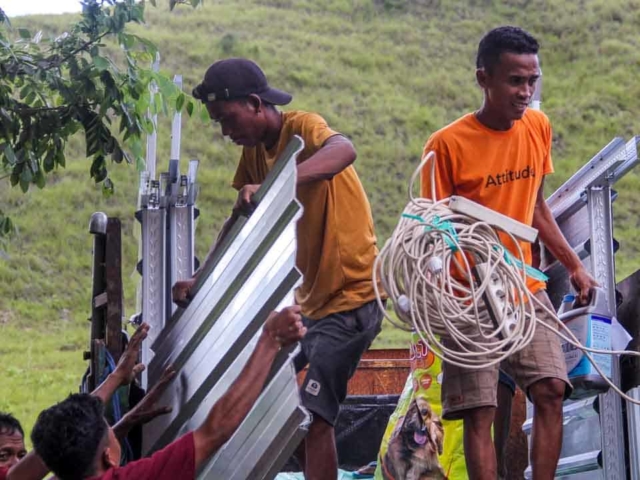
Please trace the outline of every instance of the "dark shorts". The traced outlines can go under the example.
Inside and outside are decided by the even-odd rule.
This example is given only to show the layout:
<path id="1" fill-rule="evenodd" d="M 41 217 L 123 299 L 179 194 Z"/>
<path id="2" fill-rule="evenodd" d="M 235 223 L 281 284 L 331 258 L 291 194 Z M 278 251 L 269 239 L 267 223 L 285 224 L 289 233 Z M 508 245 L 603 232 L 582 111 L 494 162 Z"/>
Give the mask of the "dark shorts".
<path id="1" fill-rule="evenodd" d="M 309 364 L 308 370 L 300 391 L 303 405 L 315 415 L 319 416 L 333 426 L 338 416 L 340 404 L 346 397 L 348 380 L 353 376 L 362 355 L 369 347 L 380 331 L 383 314 L 375 300 L 356 309 L 332 314 L 319 320 L 302 319 L 308 330 L 301 342 L 301 351 L 295 359 L 294 363 L 297 373 Z"/>

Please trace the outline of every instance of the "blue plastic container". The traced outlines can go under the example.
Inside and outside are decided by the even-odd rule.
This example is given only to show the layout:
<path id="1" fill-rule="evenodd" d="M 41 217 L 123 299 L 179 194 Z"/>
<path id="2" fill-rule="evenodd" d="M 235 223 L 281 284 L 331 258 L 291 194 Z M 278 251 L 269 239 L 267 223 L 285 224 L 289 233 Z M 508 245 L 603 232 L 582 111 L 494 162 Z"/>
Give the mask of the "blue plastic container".
<path id="1" fill-rule="evenodd" d="M 585 306 L 576 306 L 574 295 L 566 295 L 558 313 L 559 319 L 569 328 L 582 344 L 588 347 L 605 350 L 611 350 L 611 334 L 612 320 L 609 313 L 607 297 L 605 291 L 600 288 L 594 288 L 591 293 L 590 303 Z M 574 388 L 571 399 L 579 399 L 588 397 L 608 391 L 609 385 L 605 380 L 596 370 L 589 360 L 580 349 L 564 341 L 562 346 L 569 378 Z M 611 378 L 612 357 L 608 354 L 591 354 L 594 360 L 606 376 Z"/>

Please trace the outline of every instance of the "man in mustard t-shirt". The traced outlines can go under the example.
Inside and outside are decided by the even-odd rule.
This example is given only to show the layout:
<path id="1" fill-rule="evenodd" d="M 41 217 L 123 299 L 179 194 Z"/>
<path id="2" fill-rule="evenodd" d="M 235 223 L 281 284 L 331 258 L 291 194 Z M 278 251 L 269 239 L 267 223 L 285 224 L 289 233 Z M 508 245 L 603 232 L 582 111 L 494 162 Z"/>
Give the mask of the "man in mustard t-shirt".
<path id="1" fill-rule="evenodd" d="M 543 113 L 528 108 L 540 73 L 538 58 L 538 42 L 524 30 L 514 27 L 499 27 L 486 34 L 480 42 L 477 55 L 476 78 L 484 94 L 484 103 L 478 111 L 466 115 L 432 135 L 425 147 L 425 152 L 434 151 L 437 156 L 435 186 L 437 199 L 456 194 L 465 197 L 537 229 L 542 242 L 568 271 L 572 282 L 584 302 L 596 283 L 564 238 L 544 198 L 544 177 L 553 172 L 551 157 L 552 136 L 550 122 Z M 508 358 L 503 366 L 534 404 L 534 413 L 531 458 L 534 479 L 554 479 L 562 441 L 562 402 L 571 390 L 559 339 L 549 328 L 537 327 L 531 344 Z M 442 390 L 444 418 L 464 420 L 464 450 L 470 479 L 495 480 L 497 476 L 495 456 L 491 433 L 497 402 L 498 366 L 481 370 L 465 369 L 445 363 Z M 552 310 L 544 282 L 529 277 L 528 287 L 542 303 Z M 424 168 L 422 175 L 422 196 L 431 197 L 430 168 Z M 555 326 L 557 321 L 541 309 L 535 308 L 538 319 Z M 531 265 L 531 243 L 520 242 L 527 264 Z M 501 235 L 501 241 L 517 256 L 516 245 L 505 235 Z"/>
<path id="2" fill-rule="evenodd" d="M 336 479 L 338 466 L 333 426 L 338 415 L 340 404 L 346 396 L 348 380 L 353 374 L 363 352 L 367 350 L 380 330 L 383 315 L 376 302 L 372 279 L 373 263 L 378 252 L 370 206 L 362 185 L 352 164 L 356 158 L 354 147 L 348 139 L 328 126 L 325 120 L 317 114 L 300 111 L 280 112 L 275 106 L 289 104 L 292 96 L 269 86 L 264 74 L 256 64 L 248 60 L 236 58 L 215 62 L 207 71 L 201 84 L 194 89 L 194 96 L 205 103 L 212 119 L 221 125 L 222 134 L 244 148 L 232 185 L 239 193 L 235 208 L 251 208 L 251 199 L 289 141 L 295 134 L 303 138 L 305 147 L 298 157 L 297 178 L 297 197 L 305 210 L 297 226 L 297 265 L 303 276 L 302 284 L 296 291 L 296 302 L 301 306 L 308 332 L 301 342 L 302 352 L 296 359 L 297 370 L 309 366 L 301 391 L 303 404 L 314 416 L 300 458 L 307 480 Z M 179 302 L 187 299 L 190 282 L 182 282 L 174 287 L 174 299 Z"/>

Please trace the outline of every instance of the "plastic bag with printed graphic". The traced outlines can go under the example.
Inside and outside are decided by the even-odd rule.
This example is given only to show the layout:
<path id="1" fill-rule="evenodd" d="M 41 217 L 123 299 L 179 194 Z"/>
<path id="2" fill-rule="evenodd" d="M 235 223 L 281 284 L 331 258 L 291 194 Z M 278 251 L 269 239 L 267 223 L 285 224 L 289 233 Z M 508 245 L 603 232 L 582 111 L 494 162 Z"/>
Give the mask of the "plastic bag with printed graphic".
<path id="1" fill-rule="evenodd" d="M 381 444 L 374 480 L 468 480 L 463 448 L 463 421 L 449 421 L 441 419 L 442 410 L 441 397 L 442 367 L 441 360 L 431 352 L 417 334 L 413 332 L 411 346 L 411 373 L 407 381 L 395 411 L 391 416 Z"/>

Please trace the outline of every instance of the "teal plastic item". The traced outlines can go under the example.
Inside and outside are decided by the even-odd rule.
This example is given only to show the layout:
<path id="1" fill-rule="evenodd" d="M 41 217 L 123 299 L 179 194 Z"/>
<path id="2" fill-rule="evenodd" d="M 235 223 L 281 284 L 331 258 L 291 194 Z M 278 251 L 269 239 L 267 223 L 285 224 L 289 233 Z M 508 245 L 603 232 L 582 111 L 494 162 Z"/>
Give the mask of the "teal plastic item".
<path id="1" fill-rule="evenodd" d="M 275 478 L 275 480 L 304 480 L 304 474 L 301 472 L 287 472 L 285 473 L 279 473 Z M 356 477 L 354 472 L 348 472 L 343 470 L 339 470 L 338 473 L 337 480 L 350 480 L 358 478 L 374 478 L 371 476 L 360 476 Z"/>
<path id="2" fill-rule="evenodd" d="M 522 269 L 524 265 L 525 274 L 529 277 L 544 282 L 548 281 L 548 276 L 541 271 L 529 265 L 524 264 L 506 249 L 506 247 L 503 247 L 504 253 L 504 258 L 508 265 L 514 265 L 518 268 Z M 498 249 L 495 245 L 493 249 Z"/>
<path id="3" fill-rule="evenodd" d="M 608 307 L 606 292 L 600 288 L 594 288 L 591 292 L 589 304 L 584 306 L 577 306 L 575 295 L 565 295 L 558 313 L 559 319 L 567 326 L 583 345 L 592 348 L 611 350 L 611 338 L 612 320 Z M 581 399 L 605 392 L 609 389 L 609 385 L 597 371 L 583 352 L 575 346 L 563 341 L 562 347 L 567 367 L 568 376 L 574 388 L 571 399 Z M 591 354 L 594 360 L 607 377 L 611 378 L 612 357 L 608 354 Z"/>

